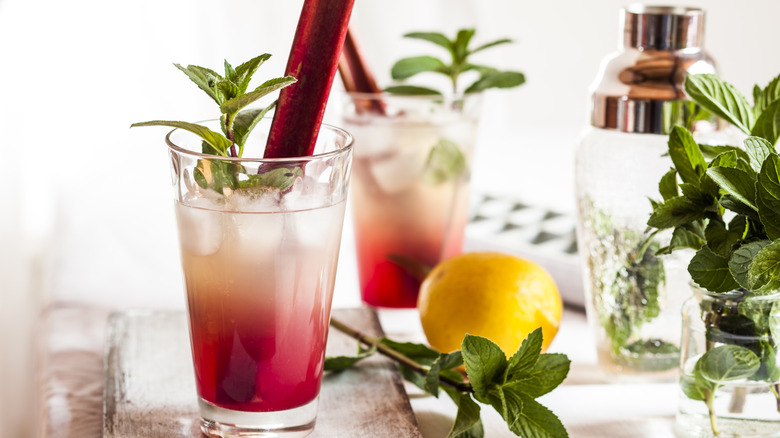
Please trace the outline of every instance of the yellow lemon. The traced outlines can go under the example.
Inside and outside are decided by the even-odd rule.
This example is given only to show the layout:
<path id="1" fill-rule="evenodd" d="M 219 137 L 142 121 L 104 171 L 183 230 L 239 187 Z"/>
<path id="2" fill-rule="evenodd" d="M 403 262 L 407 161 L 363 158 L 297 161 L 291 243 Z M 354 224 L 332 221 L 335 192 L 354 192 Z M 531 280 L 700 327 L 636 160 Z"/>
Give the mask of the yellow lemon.
<path id="1" fill-rule="evenodd" d="M 540 326 L 543 332 L 543 352 L 549 346 L 558 330 L 562 314 L 562 303 L 558 289 L 550 275 L 538 264 L 512 255 L 494 252 L 472 252 L 453 257 L 438 264 L 426 277 L 421 286 L 418 305 L 423 330 L 431 347 L 443 352 L 459 350 L 466 334 L 483 336 L 498 344 L 508 357 L 515 352 L 527 335 Z"/>

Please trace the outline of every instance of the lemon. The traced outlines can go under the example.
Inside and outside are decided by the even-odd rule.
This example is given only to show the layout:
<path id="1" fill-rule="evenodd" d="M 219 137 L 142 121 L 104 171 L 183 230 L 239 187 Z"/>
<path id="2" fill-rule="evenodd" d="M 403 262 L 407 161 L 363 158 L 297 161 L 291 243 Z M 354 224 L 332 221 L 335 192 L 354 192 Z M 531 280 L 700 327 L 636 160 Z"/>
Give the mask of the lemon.
<path id="1" fill-rule="evenodd" d="M 438 264 L 426 277 L 421 286 L 418 302 L 418 308 L 424 332 L 431 347 L 443 352 L 459 350 L 466 334 L 482 336 L 494 341 L 508 357 L 514 353 L 528 334 L 541 326 L 544 340 L 542 350 L 546 350 L 557 333 L 562 315 L 562 303 L 558 289 L 550 275 L 538 264 L 512 255 L 494 252 L 472 252 L 453 257 Z"/>

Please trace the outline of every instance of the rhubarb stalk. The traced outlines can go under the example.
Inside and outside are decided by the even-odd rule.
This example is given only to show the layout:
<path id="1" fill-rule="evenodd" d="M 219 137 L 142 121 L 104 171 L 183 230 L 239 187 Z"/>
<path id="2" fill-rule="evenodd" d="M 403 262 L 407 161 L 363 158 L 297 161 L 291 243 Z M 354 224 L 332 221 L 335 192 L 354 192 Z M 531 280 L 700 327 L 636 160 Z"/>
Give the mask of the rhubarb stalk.
<path id="1" fill-rule="evenodd" d="M 338 67 L 339 74 L 342 80 L 345 90 L 349 92 L 355 92 L 376 94 L 381 92 L 353 34 L 352 30 L 348 30 L 342 51 L 342 55 Z M 359 98 L 355 99 L 358 112 L 370 111 L 382 114 L 386 113 L 384 103 L 380 100 L 368 96 L 368 103 Z"/>
<path id="2" fill-rule="evenodd" d="M 276 158 L 306 156 L 312 155 L 315 143 L 321 124 L 347 31 L 354 0 L 305 0 L 299 20 L 286 69 L 286 75 L 297 77 L 297 82 L 281 91 L 271 127 L 264 155 L 265 158 Z"/>

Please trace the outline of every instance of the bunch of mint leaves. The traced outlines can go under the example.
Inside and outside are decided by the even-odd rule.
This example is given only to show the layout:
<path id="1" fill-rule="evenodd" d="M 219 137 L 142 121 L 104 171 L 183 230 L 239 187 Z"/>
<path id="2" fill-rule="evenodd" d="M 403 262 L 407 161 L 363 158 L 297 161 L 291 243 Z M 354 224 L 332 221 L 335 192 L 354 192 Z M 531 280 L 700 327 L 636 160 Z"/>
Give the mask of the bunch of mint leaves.
<path id="1" fill-rule="evenodd" d="M 296 79 L 290 76 L 269 79 L 253 90 L 248 91 L 251 79 L 262 64 L 272 56 L 266 53 L 253 58 L 234 68 L 226 59 L 224 63 L 224 76 L 211 69 L 194 65 L 184 66 L 173 64 L 180 70 L 218 105 L 221 114 L 219 120 L 221 133 L 216 132 L 203 125 L 182 121 L 156 120 L 131 124 L 131 127 L 148 126 L 164 126 L 186 130 L 202 138 L 201 152 L 215 157 L 236 158 L 242 157 L 245 144 L 249 135 L 266 114 L 275 107 L 276 101 L 262 108 L 245 109 L 246 107 L 271 93 L 294 83 Z M 211 189 L 221 194 L 227 189 L 233 190 L 248 189 L 264 189 L 271 188 L 282 191 L 287 190 L 302 172 L 300 167 L 290 169 L 278 167 L 259 173 L 250 172 L 236 160 L 201 158 L 193 174 L 196 182 L 204 189 Z"/>
<path id="2" fill-rule="evenodd" d="M 492 88 L 510 88 L 522 85 L 525 81 L 525 74 L 514 71 L 504 71 L 470 62 L 470 56 L 496 46 L 512 42 L 510 39 L 500 39 L 472 48 L 468 47 L 475 33 L 475 29 L 460 29 L 452 40 L 440 32 L 414 32 L 404 35 L 405 37 L 427 41 L 444 48 L 450 55 L 449 65 L 436 56 L 426 55 L 404 58 L 394 64 L 391 71 L 391 75 L 394 80 L 402 81 L 421 73 L 434 73 L 444 75 L 450 80 L 453 94 L 456 95 L 460 92 L 467 94 L 480 92 Z M 405 95 L 444 95 L 441 91 L 426 87 L 406 84 L 389 86 L 384 90 L 389 93 Z M 462 89 L 458 86 L 462 74 L 467 72 L 476 72 L 478 77 L 475 81 Z"/>
<path id="3" fill-rule="evenodd" d="M 676 126 L 669 136 L 668 151 L 674 166 L 659 182 L 662 201 L 653 201 L 653 212 L 647 223 L 652 229 L 673 229 L 670 245 L 658 251 L 665 254 L 685 247 L 697 250 L 688 267 L 692 280 L 715 299 L 701 299 L 702 318 L 706 326 L 707 350 L 697 361 L 691 372 L 684 375 L 681 382 L 684 393 L 691 399 L 706 402 L 713 432 L 718 433 L 713 404 L 716 391 L 730 382 L 744 379 L 768 383 L 780 409 L 780 369 L 776 358 L 780 341 L 780 300 L 755 300 L 751 298 L 776 294 L 780 288 L 780 159 L 775 148 L 780 134 L 780 75 L 764 87 L 755 86 L 752 106 L 735 87 L 715 75 L 691 75 L 684 82 L 685 91 L 697 104 L 740 129 L 747 136 L 742 147 L 698 144 L 689 130 Z"/>
<path id="4" fill-rule="evenodd" d="M 484 434 L 478 402 L 492 406 L 502 417 L 512 432 L 525 438 L 567 437 L 568 433 L 556 415 L 538 402 L 537 398 L 553 390 L 565 380 L 570 367 L 570 360 L 562 353 L 541 353 L 543 337 L 541 329 L 537 329 L 528 335 L 516 352 L 508 359 L 498 345 L 483 337 L 466 335 L 462 343 L 462 350 L 449 353 L 441 353 L 422 344 L 396 342 L 386 338 L 378 339 L 363 335 L 356 336 L 347 328 L 331 323 L 335 327 L 371 346 L 367 349 L 361 347 L 357 356 L 327 357 L 324 370 L 334 372 L 345 370 L 361 360 L 374 354 L 378 351 L 397 360 L 402 376 L 424 391 L 438 397 L 441 390 L 450 397 L 458 408 L 454 423 L 447 438 L 482 438 Z M 467 379 L 455 369 L 465 365 Z"/>

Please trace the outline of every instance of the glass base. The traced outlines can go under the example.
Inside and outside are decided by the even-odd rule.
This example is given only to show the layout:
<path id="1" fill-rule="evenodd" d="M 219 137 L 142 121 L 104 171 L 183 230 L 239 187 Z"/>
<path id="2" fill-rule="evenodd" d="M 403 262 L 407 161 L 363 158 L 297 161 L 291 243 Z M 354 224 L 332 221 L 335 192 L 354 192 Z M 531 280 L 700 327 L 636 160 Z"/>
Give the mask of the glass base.
<path id="1" fill-rule="evenodd" d="M 208 437 L 230 438 L 237 437 L 269 437 L 302 438 L 306 437 L 312 433 L 316 419 L 318 398 L 302 406 L 288 410 L 271 412 L 255 412 L 237 411 L 218 407 L 199 398 L 199 406 L 201 417 L 201 431 Z"/>

